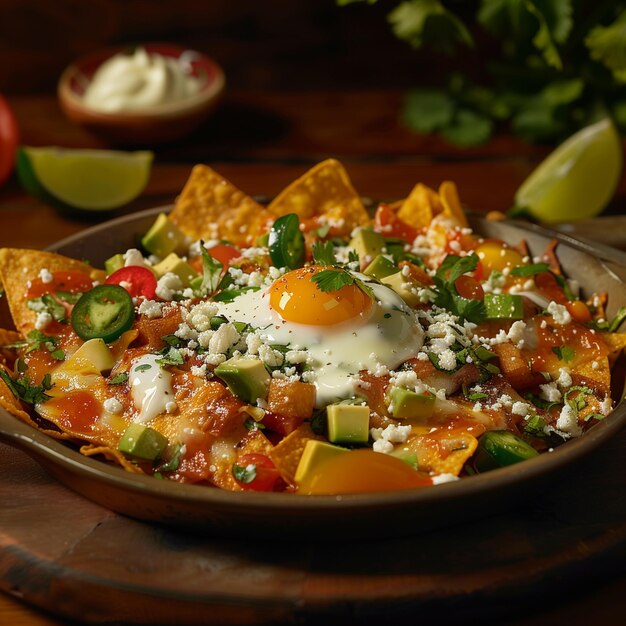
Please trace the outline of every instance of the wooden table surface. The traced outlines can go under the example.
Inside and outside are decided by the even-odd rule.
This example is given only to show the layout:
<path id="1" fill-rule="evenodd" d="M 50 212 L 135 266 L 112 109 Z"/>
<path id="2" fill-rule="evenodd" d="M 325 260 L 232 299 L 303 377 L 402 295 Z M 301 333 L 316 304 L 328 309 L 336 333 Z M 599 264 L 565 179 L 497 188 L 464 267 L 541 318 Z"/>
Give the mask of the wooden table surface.
<path id="1" fill-rule="evenodd" d="M 129 212 L 172 202 L 184 183 L 194 162 L 207 162 L 241 188 L 251 194 L 274 195 L 310 165 L 331 155 L 343 161 L 357 190 L 364 196 L 383 199 L 402 198 L 418 180 L 434 186 L 446 178 L 457 181 L 464 204 L 481 211 L 506 210 L 511 204 L 515 189 L 549 149 L 529 146 L 507 136 L 498 137 L 487 146 L 466 151 L 455 149 L 435 138 L 420 138 L 410 133 L 397 121 L 401 93 L 372 91 L 355 93 L 319 92 L 281 93 L 247 92 L 229 93 L 213 118 L 188 140 L 155 149 L 156 158 L 151 179 L 143 195 L 122 212 Z M 83 218 L 64 215 L 24 193 L 14 179 L 0 189 L 0 246 L 44 247 L 93 223 Z M 618 611 L 626 607 L 626 574 L 580 595 L 555 599 L 554 607 L 525 619 L 506 622 L 523 626 L 540 626 L 557 623 L 580 624 L 622 624 Z M 9 98 L 17 115 L 24 144 L 75 147 L 107 147 L 102 142 L 65 120 L 51 95 Z M 31 608 L 12 597 L 0 593 L 0 624 L 15 626 L 50 626 L 65 623 Z M 622 180 L 609 212 L 613 214 L 626 214 L 626 180 Z"/>

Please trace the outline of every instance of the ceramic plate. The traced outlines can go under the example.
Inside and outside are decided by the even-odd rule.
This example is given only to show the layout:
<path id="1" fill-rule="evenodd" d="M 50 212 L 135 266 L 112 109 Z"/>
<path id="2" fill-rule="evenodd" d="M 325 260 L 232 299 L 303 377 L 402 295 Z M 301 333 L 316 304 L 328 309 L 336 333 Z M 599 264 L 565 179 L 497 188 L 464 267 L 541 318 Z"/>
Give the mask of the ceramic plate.
<path id="1" fill-rule="evenodd" d="M 117 512 L 141 519 L 188 527 L 200 527 L 231 535 L 265 534 L 302 536 L 304 532 L 341 540 L 371 534 L 372 524 L 383 524 L 387 534 L 408 534 L 499 511 L 505 506 L 517 503 L 535 490 L 543 491 L 548 481 L 558 480 L 561 471 L 616 434 L 626 420 L 626 404 L 622 402 L 606 419 L 595 425 L 579 439 L 572 440 L 552 452 L 519 464 L 423 490 L 337 496 L 298 496 L 278 493 L 230 492 L 212 488 L 176 483 L 128 473 L 105 462 L 83 456 L 74 449 L 35 430 L 0 409 L 0 438 L 25 450 L 62 482 L 86 497 Z M 569 277 L 579 281 L 585 291 L 606 291 L 609 295 L 609 316 L 626 303 L 626 255 L 604 246 L 583 242 L 531 225 L 513 222 L 489 222 L 475 215 L 471 220 L 474 229 L 487 237 L 501 238 L 511 243 L 526 239 L 532 252 L 539 254 L 553 237 L 560 241 L 558 256 Z M 134 245 L 136 235 L 146 232 L 158 212 L 168 209 L 162 207 L 113 220 L 61 241 L 49 249 L 77 258 L 87 258 L 97 267 L 115 253 Z"/>

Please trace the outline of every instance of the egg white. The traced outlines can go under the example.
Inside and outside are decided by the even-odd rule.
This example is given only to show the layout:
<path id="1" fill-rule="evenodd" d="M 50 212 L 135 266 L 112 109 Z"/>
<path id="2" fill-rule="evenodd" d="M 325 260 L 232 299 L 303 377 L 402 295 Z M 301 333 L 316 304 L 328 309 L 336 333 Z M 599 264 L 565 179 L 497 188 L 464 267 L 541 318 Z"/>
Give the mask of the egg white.
<path id="1" fill-rule="evenodd" d="M 218 303 L 220 311 L 230 322 L 245 322 L 253 328 L 264 342 L 270 345 L 287 345 L 294 350 L 306 350 L 308 354 L 304 379 L 316 386 L 316 406 L 321 407 L 336 401 L 354 396 L 359 382 L 359 371 L 366 370 L 378 374 L 394 369 L 408 359 L 416 356 L 423 344 L 423 330 L 413 310 L 389 287 L 375 283 L 368 283 L 374 294 L 373 305 L 365 318 L 357 318 L 336 325 L 326 326 L 307 325 L 284 320 L 270 305 L 270 289 L 245 292 L 230 303 Z M 355 274 L 360 279 L 367 280 L 366 276 Z"/>

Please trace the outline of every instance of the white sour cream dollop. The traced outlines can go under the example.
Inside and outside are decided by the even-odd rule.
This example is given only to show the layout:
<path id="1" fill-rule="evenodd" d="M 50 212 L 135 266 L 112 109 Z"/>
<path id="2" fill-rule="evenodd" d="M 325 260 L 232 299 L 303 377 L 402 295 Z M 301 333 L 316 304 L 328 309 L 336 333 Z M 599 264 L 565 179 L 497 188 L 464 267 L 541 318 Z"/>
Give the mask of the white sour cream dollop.
<path id="1" fill-rule="evenodd" d="M 203 81 L 188 72 L 183 56 L 179 59 L 148 52 L 142 48 L 138 48 L 131 54 L 118 53 L 106 61 L 98 68 L 88 85 L 83 96 L 84 104 L 94 110 L 109 113 L 133 111 L 147 111 L 186 99 L 198 93 L 203 85 Z"/>

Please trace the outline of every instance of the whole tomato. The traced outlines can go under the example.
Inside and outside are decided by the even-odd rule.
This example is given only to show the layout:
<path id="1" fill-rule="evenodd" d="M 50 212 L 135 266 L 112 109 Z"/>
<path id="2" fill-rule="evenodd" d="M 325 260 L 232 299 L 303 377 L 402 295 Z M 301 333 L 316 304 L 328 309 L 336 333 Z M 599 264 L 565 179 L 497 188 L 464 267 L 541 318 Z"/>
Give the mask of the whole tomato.
<path id="1" fill-rule="evenodd" d="M 6 181 L 12 173 L 15 161 L 15 155 L 19 140 L 19 134 L 16 119 L 5 97 L 0 93 L 0 186 Z"/>

